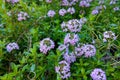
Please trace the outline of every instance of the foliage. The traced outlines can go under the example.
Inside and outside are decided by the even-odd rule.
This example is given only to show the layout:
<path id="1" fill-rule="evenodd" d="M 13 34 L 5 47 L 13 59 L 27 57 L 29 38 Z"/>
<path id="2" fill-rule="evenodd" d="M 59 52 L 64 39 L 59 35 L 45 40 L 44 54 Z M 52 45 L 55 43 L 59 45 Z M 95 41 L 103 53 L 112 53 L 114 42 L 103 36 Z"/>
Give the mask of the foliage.
<path id="1" fill-rule="evenodd" d="M 68 6 L 60 6 L 62 0 L 52 0 L 51 4 L 46 2 L 47 1 L 41 0 L 19 0 L 19 2 L 14 4 L 7 2 L 3 0 L 0 0 L 0 80 L 34 80 L 62 80 L 59 75 L 55 71 L 55 66 L 58 66 L 59 62 L 59 61 L 63 60 L 62 55 L 63 57 L 63 53 L 58 50 L 58 46 L 64 43 L 64 38 L 67 33 L 62 31 L 61 24 L 64 21 L 68 22 L 66 21 L 73 19 L 79 19 L 85 17 L 88 21 L 83 25 L 81 30 L 78 34 L 80 39 L 79 42 L 81 45 L 86 44 L 93 44 L 96 48 L 96 55 L 92 57 L 88 58 L 84 57 L 85 56 L 78 57 L 74 63 L 71 63 L 70 67 L 71 75 L 67 80 L 92 80 L 90 74 L 94 68 L 100 68 L 105 71 L 107 79 L 110 80 L 119 80 L 120 78 L 119 73 L 120 75 L 120 61 L 119 63 L 120 57 L 120 13 L 119 15 L 120 9 L 115 11 L 113 8 L 118 7 L 120 8 L 120 4 L 119 0 L 116 4 L 110 5 L 110 0 L 105 0 L 105 1 L 102 7 L 106 7 L 107 8 L 102 8 L 99 14 L 94 14 L 96 15 L 91 14 L 92 10 L 96 8 L 95 7 L 101 5 L 97 3 L 101 0 L 94 0 L 90 3 L 90 7 L 81 7 L 79 6 L 79 2 L 72 6 L 76 9 L 74 14 L 67 13 L 63 16 L 59 15 L 59 10 L 62 8 L 68 9 L 70 7 Z M 55 45 L 54 49 L 50 50 L 47 54 L 40 52 L 39 47 L 40 41 L 44 39 L 45 38 L 50 38 L 54 41 Z M 103 42 L 103 33 L 106 31 L 113 31 L 117 37 L 117 39 L 115 40 L 111 40 L 107 42 Z M 6 49 L 7 44 L 11 43 L 9 42 L 14 42 L 18 43 L 19 47 L 19 50 L 14 50 L 9 53 Z M 18 21 L 18 13 L 21 11 L 26 12 L 29 16 L 30 17 L 25 20 L 21 21 Z M 54 10 L 56 13 L 54 17 L 49 17 L 46 13 L 50 10 Z M 10 15 L 7 14 L 10 13 Z M 95 43 L 92 42 L 94 41 Z"/>

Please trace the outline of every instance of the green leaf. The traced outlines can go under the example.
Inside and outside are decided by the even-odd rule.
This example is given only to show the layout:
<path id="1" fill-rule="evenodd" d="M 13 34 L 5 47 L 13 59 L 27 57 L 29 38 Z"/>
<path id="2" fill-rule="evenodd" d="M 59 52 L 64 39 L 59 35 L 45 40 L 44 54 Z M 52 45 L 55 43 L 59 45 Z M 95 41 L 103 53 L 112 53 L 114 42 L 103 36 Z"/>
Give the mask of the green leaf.
<path id="1" fill-rule="evenodd" d="M 34 72 L 35 68 L 35 64 L 32 64 L 31 69 L 30 67 L 31 72 Z"/>

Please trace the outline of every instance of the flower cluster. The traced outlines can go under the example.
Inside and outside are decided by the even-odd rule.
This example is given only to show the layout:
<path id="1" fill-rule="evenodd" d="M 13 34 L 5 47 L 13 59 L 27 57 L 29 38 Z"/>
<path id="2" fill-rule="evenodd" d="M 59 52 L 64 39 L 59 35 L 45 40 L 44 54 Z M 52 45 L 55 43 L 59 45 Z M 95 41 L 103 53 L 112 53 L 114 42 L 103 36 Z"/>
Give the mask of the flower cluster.
<path id="1" fill-rule="evenodd" d="M 53 41 L 49 38 L 46 38 L 41 41 L 40 42 L 40 51 L 44 53 L 45 54 L 47 54 L 47 52 L 55 47 L 55 45 Z"/>
<path id="2" fill-rule="evenodd" d="M 76 60 L 76 56 L 73 52 L 69 53 L 68 54 L 67 52 L 63 54 L 63 56 L 64 60 L 68 62 L 69 64 L 75 62 Z"/>
<path id="3" fill-rule="evenodd" d="M 84 7 L 89 7 L 90 6 L 90 2 L 92 2 L 92 0 L 81 0 L 79 6 Z"/>
<path id="4" fill-rule="evenodd" d="M 46 0 L 47 3 L 51 3 L 53 1 L 51 0 Z"/>
<path id="5" fill-rule="evenodd" d="M 63 8 L 59 10 L 59 15 L 63 16 L 67 13 L 74 14 L 75 12 L 75 11 L 74 7 L 69 7 L 67 10 Z"/>
<path id="6" fill-rule="evenodd" d="M 103 38 L 104 36 L 103 41 L 104 42 L 108 42 L 106 41 L 113 39 L 111 40 L 116 40 L 116 38 L 115 33 L 114 33 L 111 31 L 105 31 L 103 34 Z"/>
<path id="7" fill-rule="evenodd" d="M 25 19 L 29 18 L 28 14 L 26 12 L 22 12 L 22 11 L 18 13 L 18 21 L 27 20 Z"/>
<path id="8" fill-rule="evenodd" d="M 81 53 L 83 53 L 85 57 L 91 57 L 95 55 L 96 53 L 96 49 L 93 45 L 89 44 L 85 44 L 87 45 L 84 45 L 81 47 L 82 51 Z"/>
<path id="9" fill-rule="evenodd" d="M 17 43 L 13 42 L 14 43 L 9 43 L 6 47 L 7 51 L 10 52 L 13 50 L 17 49 L 18 51 L 19 47 Z"/>
<path id="10" fill-rule="evenodd" d="M 60 9 L 59 11 L 59 15 L 63 16 L 68 12 L 64 9 Z"/>
<path id="11" fill-rule="evenodd" d="M 82 25 L 81 25 L 79 20 L 75 19 L 71 19 L 73 20 L 69 20 L 68 22 L 64 22 L 61 24 L 61 28 L 62 28 L 64 32 L 70 31 L 71 32 L 80 32 L 80 31 L 82 27 Z"/>
<path id="12" fill-rule="evenodd" d="M 59 52 L 60 51 L 66 50 L 68 46 L 67 46 L 63 44 L 61 44 L 58 48 Z"/>
<path id="13" fill-rule="evenodd" d="M 75 8 L 73 7 L 69 7 L 71 8 L 68 8 L 67 12 L 71 14 L 74 14 L 75 12 Z"/>
<path id="14" fill-rule="evenodd" d="M 108 80 L 106 79 L 106 75 L 105 72 L 101 69 L 97 68 L 93 70 L 90 75 L 91 76 L 93 80 Z"/>
<path id="15" fill-rule="evenodd" d="M 79 0 L 62 0 L 61 2 L 61 6 L 71 6 L 76 4 Z"/>
<path id="16" fill-rule="evenodd" d="M 56 14 L 54 10 L 49 10 L 47 14 L 48 17 L 54 17 L 55 13 Z"/>
<path id="17" fill-rule="evenodd" d="M 57 73 L 62 77 L 60 78 L 65 79 L 69 77 L 70 77 L 71 73 L 70 72 L 70 64 L 68 63 L 64 60 L 59 62 L 59 66 L 56 66 L 55 69 L 56 73 Z"/>
<path id="18" fill-rule="evenodd" d="M 5 1 L 13 4 L 14 4 L 20 1 L 18 0 L 7 0 Z"/>
<path id="19" fill-rule="evenodd" d="M 106 9 L 106 6 L 105 5 L 101 5 L 99 6 L 95 6 L 97 7 L 93 10 L 92 11 L 93 16 L 94 15 L 99 14 L 99 11 L 100 13 L 102 9 Z"/>
<path id="20" fill-rule="evenodd" d="M 118 3 L 117 2 L 117 0 L 111 0 L 110 3 L 110 5 Z"/>
<path id="21" fill-rule="evenodd" d="M 79 36 L 78 35 L 73 33 L 73 34 L 68 33 L 65 37 L 64 40 L 64 44 L 68 44 L 75 45 L 79 40 Z"/>
<path id="22" fill-rule="evenodd" d="M 120 9 L 119 7 L 114 7 L 113 10 L 115 11 L 119 11 Z"/>

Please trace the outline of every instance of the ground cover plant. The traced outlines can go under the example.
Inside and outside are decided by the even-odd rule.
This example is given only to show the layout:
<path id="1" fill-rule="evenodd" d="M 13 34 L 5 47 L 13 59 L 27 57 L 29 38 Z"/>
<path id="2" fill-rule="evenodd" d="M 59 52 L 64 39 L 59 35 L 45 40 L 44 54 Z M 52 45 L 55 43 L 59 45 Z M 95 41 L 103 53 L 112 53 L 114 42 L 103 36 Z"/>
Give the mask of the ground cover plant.
<path id="1" fill-rule="evenodd" d="M 0 80 L 120 80 L 120 23 L 120 0 L 0 0 Z"/>

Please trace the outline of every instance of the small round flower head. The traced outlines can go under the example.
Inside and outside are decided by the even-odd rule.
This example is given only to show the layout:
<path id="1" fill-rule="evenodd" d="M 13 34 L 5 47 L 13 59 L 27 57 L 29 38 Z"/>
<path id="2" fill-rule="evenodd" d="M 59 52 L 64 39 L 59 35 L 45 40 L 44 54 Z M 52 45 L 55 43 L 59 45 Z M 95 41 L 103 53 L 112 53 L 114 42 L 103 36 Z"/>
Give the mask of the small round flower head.
<path id="1" fill-rule="evenodd" d="M 28 14 L 26 12 L 22 12 L 22 11 L 18 13 L 18 21 L 27 20 L 25 19 L 29 18 Z"/>
<path id="2" fill-rule="evenodd" d="M 13 4 L 19 2 L 19 0 L 11 0 L 11 1 Z"/>
<path id="3" fill-rule="evenodd" d="M 99 13 L 100 12 L 96 9 L 95 8 L 92 12 L 93 15 L 95 15 Z"/>
<path id="4" fill-rule="evenodd" d="M 66 79 L 70 77 L 71 76 L 70 69 L 70 64 L 68 63 L 64 60 L 59 62 L 59 66 L 56 66 L 55 69 L 56 73 L 58 73 L 62 79 Z"/>
<path id="5" fill-rule="evenodd" d="M 111 0 L 110 3 L 110 5 L 118 3 L 117 2 L 117 0 Z"/>
<path id="6" fill-rule="evenodd" d="M 83 45 L 82 48 L 81 48 L 83 52 L 85 57 L 91 57 L 95 55 L 96 53 L 96 49 L 93 45 L 89 44 L 85 44 L 87 45 Z"/>
<path id="7" fill-rule="evenodd" d="M 69 7 L 71 8 L 68 8 L 67 12 L 71 14 L 74 14 L 75 12 L 75 11 L 74 7 Z"/>
<path id="8" fill-rule="evenodd" d="M 41 41 L 40 42 L 40 51 L 45 54 L 47 54 L 47 52 L 55 47 L 55 45 L 53 41 L 49 38 L 46 38 Z"/>
<path id="9" fill-rule="evenodd" d="M 5 1 L 13 4 L 14 4 L 20 1 L 18 0 L 7 0 Z"/>
<path id="10" fill-rule="evenodd" d="M 64 32 L 70 31 L 71 32 L 80 32 L 80 31 L 82 27 L 82 25 L 79 20 L 75 19 L 71 19 L 73 20 L 69 20 L 68 22 L 64 22 L 61 24 L 61 28 L 62 28 Z"/>
<path id="11" fill-rule="evenodd" d="M 59 11 L 59 15 L 63 16 L 68 12 L 64 9 L 60 9 Z"/>
<path id="12" fill-rule="evenodd" d="M 67 33 L 64 39 L 64 44 L 68 44 L 75 45 L 79 40 L 79 36 L 78 35 L 74 33 L 72 34 L 68 33 L 68 35 Z"/>
<path id="13" fill-rule="evenodd" d="M 90 4 L 87 0 L 84 0 L 80 1 L 80 2 L 79 6 L 84 7 L 89 7 L 90 5 Z"/>
<path id="14" fill-rule="evenodd" d="M 75 62 L 76 61 L 76 57 L 74 53 L 73 52 L 71 53 L 64 53 L 63 56 L 64 60 L 66 60 L 69 64 Z"/>
<path id="15" fill-rule="evenodd" d="M 119 11 L 120 9 L 119 7 L 114 7 L 113 10 L 115 11 Z"/>
<path id="16" fill-rule="evenodd" d="M 61 2 L 61 6 L 69 6 L 69 4 L 68 0 L 62 0 Z"/>
<path id="17" fill-rule="evenodd" d="M 103 41 L 106 42 L 109 40 L 116 40 L 116 38 L 115 33 L 114 33 L 111 31 L 105 31 L 103 34 L 103 38 L 104 36 Z"/>
<path id="18" fill-rule="evenodd" d="M 19 47 L 17 43 L 13 42 L 14 43 L 9 43 L 6 47 L 7 51 L 10 52 L 13 50 L 17 49 L 18 51 Z"/>
<path id="19" fill-rule="evenodd" d="M 106 74 L 105 73 L 102 69 L 97 68 L 93 70 L 90 75 L 93 80 L 108 80 L 106 78 Z"/>
<path id="20" fill-rule="evenodd" d="M 80 47 L 75 47 L 75 55 L 78 57 L 82 56 L 84 54 L 84 50 L 81 50 L 84 48 Z"/>
<path id="21" fill-rule="evenodd" d="M 63 44 L 61 44 L 58 48 L 59 51 L 61 51 L 65 50 L 68 46 Z"/>
<path id="22" fill-rule="evenodd" d="M 53 1 L 51 0 L 46 0 L 47 3 L 51 3 Z"/>
<path id="23" fill-rule="evenodd" d="M 49 10 L 47 14 L 49 18 L 50 17 L 54 17 L 55 13 L 56 14 L 54 10 Z"/>
<path id="24" fill-rule="evenodd" d="M 81 18 L 79 22 L 81 23 L 79 24 L 83 24 L 88 21 L 87 20 L 84 16 L 83 18 Z"/>
<path id="25" fill-rule="evenodd" d="M 69 3 L 70 6 L 74 5 L 79 1 L 77 0 L 71 0 Z"/>

